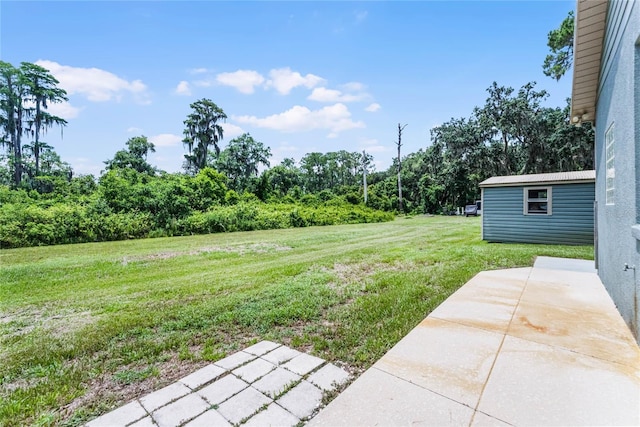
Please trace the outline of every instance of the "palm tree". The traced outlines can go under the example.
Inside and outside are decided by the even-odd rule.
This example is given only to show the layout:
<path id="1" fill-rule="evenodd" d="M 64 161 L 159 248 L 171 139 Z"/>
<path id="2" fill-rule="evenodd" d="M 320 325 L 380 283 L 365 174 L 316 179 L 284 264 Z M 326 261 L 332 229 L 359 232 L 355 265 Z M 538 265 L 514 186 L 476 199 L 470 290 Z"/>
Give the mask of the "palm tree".
<path id="1" fill-rule="evenodd" d="M 227 119 L 227 117 L 223 110 L 209 99 L 202 99 L 190 104 L 190 107 L 193 111 L 184 122 L 185 127 L 183 143 L 188 147 L 189 154 L 185 155 L 186 163 L 186 169 L 195 173 L 206 166 L 209 147 L 213 146 L 217 157 L 220 153 L 219 143 L 223 138 L 223 130 L 218 121 Z"/>

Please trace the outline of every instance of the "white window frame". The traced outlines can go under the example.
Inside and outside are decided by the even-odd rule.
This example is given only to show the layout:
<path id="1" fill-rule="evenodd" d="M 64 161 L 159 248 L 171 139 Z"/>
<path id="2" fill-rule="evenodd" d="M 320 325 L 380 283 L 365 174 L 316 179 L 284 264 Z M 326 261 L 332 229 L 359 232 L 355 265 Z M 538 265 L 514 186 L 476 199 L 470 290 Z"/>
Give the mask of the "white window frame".
<path id="1" fill-rule="evenodd" d="M 615 146 L 614 123 L 611 124 L 605 133 L 605 193 L 606 205 L 615 205 Z"/>
<path id="2" fill-rule="evenodd" d="M 552 186 L 539 186 L 537 187 L 524 187 L 523 192 L 523 215 L 538 216 L 552 216 Z M 534 212 L 529 211 L 529 202 L 547 202 L 547 209 L 546 213 Z M 541 198 L 529 198 L 529 190 L 543 190 L 547 192 L 547 197 L 543 199 Z"/>

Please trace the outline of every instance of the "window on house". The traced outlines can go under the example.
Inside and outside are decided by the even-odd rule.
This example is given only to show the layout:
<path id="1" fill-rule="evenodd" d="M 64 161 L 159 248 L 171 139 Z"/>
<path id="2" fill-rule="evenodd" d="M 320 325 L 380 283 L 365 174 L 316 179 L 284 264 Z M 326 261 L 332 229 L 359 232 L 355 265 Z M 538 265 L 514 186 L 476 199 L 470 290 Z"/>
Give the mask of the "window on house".
<path id="1" fill-rule="evenodd" d="M 552 215 L 552 187 L 537 187 L 535 188 L 524 188 L 524 215 Z"/>
<path id="2" fill-rule="evenodd" d="M 615 155 L 614 146 L 615 142 L 614 133 L 614 125 L 613 122 L 605 133 L 606 175 L 606 205 L 614 205 L 615 187 Z"/>

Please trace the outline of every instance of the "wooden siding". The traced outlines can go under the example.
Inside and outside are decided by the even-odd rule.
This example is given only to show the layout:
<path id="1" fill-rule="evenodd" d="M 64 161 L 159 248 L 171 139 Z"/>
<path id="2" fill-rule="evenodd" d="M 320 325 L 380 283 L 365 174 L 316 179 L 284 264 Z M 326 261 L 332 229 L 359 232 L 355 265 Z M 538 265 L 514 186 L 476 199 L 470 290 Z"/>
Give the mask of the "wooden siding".
<path id="1" fill-rule="evenodd" d="M 595 186 L 592 182 L 584 184 L 562 184 L 552 185 L 552 215 L 524 215 L 523 198 L 523 189 L 527 187 L 544 187 L 544 184 L 537 186 L 533 185 L 505 187 L 484 188 L 483 195 L 483 204 L 482 227 L 483 239 L 492 242 L 509 242 L 589 245 L 593 244 L 594 234 L 594 215 L 593 208 L 595 196 Z"/>

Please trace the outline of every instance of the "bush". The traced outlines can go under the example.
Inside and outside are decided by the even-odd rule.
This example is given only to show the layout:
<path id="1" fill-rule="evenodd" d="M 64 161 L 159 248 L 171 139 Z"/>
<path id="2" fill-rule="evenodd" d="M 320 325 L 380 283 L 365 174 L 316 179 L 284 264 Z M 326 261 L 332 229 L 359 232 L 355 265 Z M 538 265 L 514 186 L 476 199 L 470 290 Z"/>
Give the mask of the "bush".
<path id="1" fill-rule="evenodd" d="M 345 194 L 337 196 L 327 189 L 317 195 L 309 194 L 302 196 L 298 202 L 289 194 L 266 204 L 251 193 L 238 194 L 226 188 L 224 175 L 210 169 L 204 169 L 195 177 L 177 174 L 167 174 L 157 178 L 132 170 L 111 170 L 102 176 L 97 190 L 90 194 L 90 189 L 97 184 L 90 179 L 79 179 L 61 193 L 55 187 L 52 194 L 41 194 L 35 191 L 13 190 L 0 185 L 0 248 L 5 248 L 152 237 L 312 226 L 387 221 L 393 219 L 393 214 L 374 210 L 360 204 L 359 195 L 345 187 Z M 42 179 L 42 185 L 57 185 L 57 181 Z"/>

